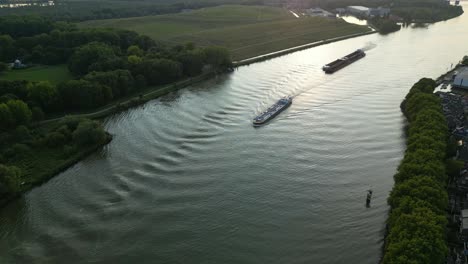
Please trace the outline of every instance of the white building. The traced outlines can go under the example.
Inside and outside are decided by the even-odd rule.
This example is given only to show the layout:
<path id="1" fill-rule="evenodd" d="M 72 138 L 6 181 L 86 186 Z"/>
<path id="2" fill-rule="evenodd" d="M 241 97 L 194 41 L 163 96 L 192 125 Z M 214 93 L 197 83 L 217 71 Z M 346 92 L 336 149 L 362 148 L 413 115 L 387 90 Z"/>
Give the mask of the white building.
<path id="1" fill-rule="evenodd" d="M 468 235 L 468 209 L 463 209 L 461 212 L 461 218 L 460 233 L 463 237 L 467 237 Z"/>
<path id="2" fill-rule="evenodd" d="M 463 88 L 468 89 L 468 67 L 464 67 L 466 68 L 463 68 L 456 74 L 454 79 L 453 86 L 460 88 Z"/>
<path id="3" fill-rule="evenodd" d="M 361 16 L 369 16 L 370 12 L 370 9 L 366 7 L 362 6 L 348 6 L 347 9 L 348 12 L 354 15 Z"/>

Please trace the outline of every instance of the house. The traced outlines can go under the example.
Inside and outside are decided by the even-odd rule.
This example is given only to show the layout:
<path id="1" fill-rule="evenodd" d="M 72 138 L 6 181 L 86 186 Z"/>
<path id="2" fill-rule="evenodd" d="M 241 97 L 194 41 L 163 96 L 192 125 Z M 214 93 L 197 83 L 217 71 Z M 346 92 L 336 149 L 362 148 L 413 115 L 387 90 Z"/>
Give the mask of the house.
<path id="1" fill-rule="evenodd" d="M 455 76 L 454 80 L 453 81 L 453 85 L 454 87 L 468 89 L 468 67 L 465 67 L 458 71 L 458 72 Z"/>
<path id="2" fill-rule="evenodd" d="M 18 59 L 17 59 L 10 65 L 12 69 L 21 69 L 26 67 L 26 65 L 22 64 L 22 62 Z"/>

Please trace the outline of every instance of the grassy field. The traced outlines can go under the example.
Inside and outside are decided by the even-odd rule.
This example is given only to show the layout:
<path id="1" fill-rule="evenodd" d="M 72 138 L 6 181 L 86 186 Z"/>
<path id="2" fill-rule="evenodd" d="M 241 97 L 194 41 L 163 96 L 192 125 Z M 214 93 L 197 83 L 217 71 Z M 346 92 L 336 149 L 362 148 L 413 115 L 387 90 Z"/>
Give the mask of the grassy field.
<path id="1" fill-rule="evenodd" d="M 314 17 L 304 17 L 296 18 L 287 10 L 279 8 L 262 6 L 246 6 L 226 5 L 216 7 L 206 8 L 178 14 L 119 19 L 87 21 L 79 24 L 84 27 L 103 27 L 122 28 L 136 31 L 149 36 L 157 40 L 173 43 L 180 43 L 193 42 L 202 46 L 215 45 L 227 47 L 231 50 L 234 60 L 244 59 L 284 49 L 325 39 L 369 31 L 367 27 L 349 24 L 341 20 L 329 19 Z"/>
<path id="2" fill-rule="evenodd" d="M 72 76 L 68 69 L 66 65 L 55 65 L 53 66 L 34 66 L 30 68 L 14 70 L 10 70 L 2 73 L 0 73 L 0 79 L 7 80 L 17 80 L 40 81 L 48 81 L 52 83 L 56 83 L 68 80 L 72 78 Z"/>

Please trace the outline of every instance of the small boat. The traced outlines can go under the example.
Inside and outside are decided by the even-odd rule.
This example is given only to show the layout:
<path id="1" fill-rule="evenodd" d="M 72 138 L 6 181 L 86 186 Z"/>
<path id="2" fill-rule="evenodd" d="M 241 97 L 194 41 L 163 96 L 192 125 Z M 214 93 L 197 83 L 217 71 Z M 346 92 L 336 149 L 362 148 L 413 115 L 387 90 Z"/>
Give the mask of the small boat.
<path id="1" fill-rule="evenodd" d="M 354 52 L 340 59 L 334 61 L 328 64 L 327 64 L 322 68 L 324 72 L 330 74 L 335 72 L 349 65 L 366 56 L 365 52 L 363 50 L 359 49 Z"/>
<path id="2" fill-rule="evenodd" d="M 271 106 L 264 112 L 259 115 L 253 119 L 253 125 L 256 126 L 260 126 L 266 123 L 270 120 L 289 107 L 292 103 L 292 97 L 286 97 L 281 99 Z"/>

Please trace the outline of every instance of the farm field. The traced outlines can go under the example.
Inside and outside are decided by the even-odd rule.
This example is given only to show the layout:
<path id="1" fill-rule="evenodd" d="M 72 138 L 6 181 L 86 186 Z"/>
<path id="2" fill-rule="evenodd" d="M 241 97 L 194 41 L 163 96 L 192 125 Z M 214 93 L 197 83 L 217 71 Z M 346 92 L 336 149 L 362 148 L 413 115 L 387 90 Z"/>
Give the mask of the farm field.
<path id="1" fill-rule="evenodd" d="M 53 66 L 34 66 L 30 68 L 13 70 L 9 70 L 0 74 L 0 80 L 17 80 L 40 81 L 48 81 L 52 83 L 57 83 L 68 80 L 72 78 L 72 76 L 68 69 L 66 65 L 55 65 Z"/>
<path id="2" fill-rule="evenodd" d="M 288 10 L 280 8 L 261 6 L 224 5 L 216 7 L 207 8 L 176 14 L 117 19 L 86 21 L 79 25 L 83 27 L 101 27 L 122 28 L 136 31 L 149 36 L 156 40 L 172 43 L 183 43 L 192 42 L 201 46 L 217 45 L 226 47 L 231 51 L 234 60 L 240 60 L 292 47 L 326 39 L 347 35 L 369 31 L 367 27 L 347 23 L 343 20 L 312 17 L 304 17 L 296 18 Z"/>

